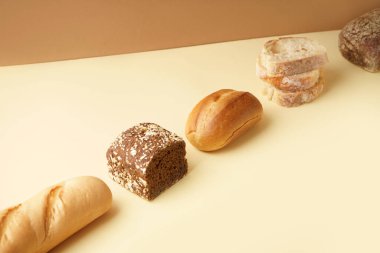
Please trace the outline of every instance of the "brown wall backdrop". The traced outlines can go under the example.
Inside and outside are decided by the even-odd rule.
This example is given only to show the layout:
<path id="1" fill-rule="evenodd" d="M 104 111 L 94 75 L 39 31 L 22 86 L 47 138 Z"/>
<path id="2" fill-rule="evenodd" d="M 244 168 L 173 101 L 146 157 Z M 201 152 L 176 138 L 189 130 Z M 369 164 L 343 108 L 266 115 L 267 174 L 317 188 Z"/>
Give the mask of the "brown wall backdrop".
<path id="1" fill-rule="evenodd" d="M 316 0 L 310 1 L 298 0 L 164 0 L 5 0 L 0 0 L 0 66 L 70 59 L 135 52 L 177 47 L 266 36 L 339 29 L 351 19 L 380 5 L 380 0 Z"/>

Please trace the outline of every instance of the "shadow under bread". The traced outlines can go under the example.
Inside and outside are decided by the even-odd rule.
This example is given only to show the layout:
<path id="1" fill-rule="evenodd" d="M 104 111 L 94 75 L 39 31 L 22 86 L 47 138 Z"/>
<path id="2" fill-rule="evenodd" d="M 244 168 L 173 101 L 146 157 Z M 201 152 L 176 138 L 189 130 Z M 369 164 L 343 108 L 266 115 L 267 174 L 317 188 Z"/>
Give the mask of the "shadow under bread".
<path id="1" fill-rule="evenodd" d="M 120 208 L 118 204 L 114 201 L 113 201 L 111 209 L 109 210 L 103 215 L 99 217 L 92 222 L 75 233 L 61 243 L 51 250 L 48 252 L 53 253 L 68 252 L 75 244 L 84 239 L 84 237 L 89 236 L 94 231 L 95 231 L 102 228 L 101 227 L 106 225 L 106 224 L 111 222 L 114 217 L 117 216 L 120 211 Z"/>

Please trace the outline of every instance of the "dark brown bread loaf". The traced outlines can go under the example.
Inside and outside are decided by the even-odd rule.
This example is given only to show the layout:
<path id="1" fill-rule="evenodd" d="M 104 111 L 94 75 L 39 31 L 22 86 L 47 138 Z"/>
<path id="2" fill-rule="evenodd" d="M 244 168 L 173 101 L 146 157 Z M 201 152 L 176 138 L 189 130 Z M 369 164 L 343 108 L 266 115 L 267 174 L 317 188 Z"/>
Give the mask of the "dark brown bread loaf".
<path id="1" fill-rule="evenodd" d="M 377 8 L 349 22 L 342 30 L 339 36 L 339 48 L 343 56 L 349 61 L 357 65 L 370 72 L 375 72 L 380 71 L 380 8 Z"/>
<path id="2" fill-rule="evenodd" d="M 108 150 L 106 155 L 108 160 L 109 173 L 114 180 L 130 191 L 148 200 L 152 200 L 183 177 L 187 172 L 187 162 L 185 158 L 185 142 L 179 136 L 164 129 L 158 125 L 153 123 L 141 123 L 127 130 L 117 137 L 117 138 Z"/>

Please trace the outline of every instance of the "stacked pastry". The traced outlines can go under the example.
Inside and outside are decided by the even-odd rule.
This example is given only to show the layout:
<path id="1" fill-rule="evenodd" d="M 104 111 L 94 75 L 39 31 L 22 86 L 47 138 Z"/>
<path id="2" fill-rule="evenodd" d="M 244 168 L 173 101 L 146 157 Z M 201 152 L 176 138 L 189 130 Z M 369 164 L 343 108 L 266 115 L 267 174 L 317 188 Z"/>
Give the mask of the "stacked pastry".
<path id="1" fill-rule="evenodd" d="M 289 107 L 298 106 L 312 101 L 318 97 L 322 92 L 325 82 L 322 73 L 322 68 L 328 61 L 326 49 L 316 41 L 301 37 L 284 37 L 266 42 L 256 62 L 256 72 L 259 77 L 266 82 L 266 86 L 264 90 L 264 94 L 270 100 L 274 101 L 282 106 Z"/>

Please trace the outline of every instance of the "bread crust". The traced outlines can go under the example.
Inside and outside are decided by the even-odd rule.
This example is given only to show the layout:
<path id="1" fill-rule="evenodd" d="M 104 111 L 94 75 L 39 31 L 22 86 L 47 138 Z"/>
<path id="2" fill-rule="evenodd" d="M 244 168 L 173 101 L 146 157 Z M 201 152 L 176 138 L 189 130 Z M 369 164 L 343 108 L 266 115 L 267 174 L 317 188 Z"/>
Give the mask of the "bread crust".
<path id="1" fill-rule="evenodd" d="M 309 89 L 295 92 L 282 91 L 270 85 L 266 85 L 263 91 L 263 95 L 265 95 L 269 100 L 273 101 L 282 106 L 287 107 L 295 107 L 312 101 L 319 97 L 323 90 L 325 81 L 323 77 L 320 77 L 318 83 Z"/>
<path id="2" fill-rule="evenodd" d="M 266 70 L 268 76 L 275 77 L 290 76 L 299 74 L 321 68 L 324 65 L 328 62 L 327 53 L 325 48 L 314 41 L 308 39 L 303 37 L 282 37 L 274 40 L 270 40 L 265 43 L 260 55 L 261 59 L 261 64 Z M 289 57 L 289 59 L 278 59 L 277 53 L 273 48 L 276 44 L 281 43 L 286 40 L 292 40 L 296 45 L 298 41 L 315 44 L 316 50 L 312 52 L 304 51 L 304 56 L 301 52 L 299 57 Z M 287 49 L 283 51 L 287 53 L 287 51 L 291 49 Z"/>
<path id="3" fill-rule="evenodd" d="M 112 201 L 112 195 L 110 190 L 106 184 L 98 178 L 92 177 L 78 177 L 60 183 L 46 189 L 21 204 L 7 209 L 0 212 L 0 252 L 5 253 L 45 253 L 86 225 L 110 209 Z"/>
<path id="4" fill-rule="evenodd" d="M 339 35 L 339 49 L 343 57 L 352 63 L 359 66 L 365 70 L 371 72 L 376 72 L 380 71 L 380 8 L 371 11 L 349 22 L 341 31 Z"/>
<path id="5" fill-rule="evenodd" d="M 187 121 L 185 130 L 186 136 L 192 145 L 203 151 L 210 151 L 217 150 L 222 148 L 240 136 L 257 123 L 261 118 L 263 113 L 263 109 L 261 104 L 255 96 L 248 92 L 237 91 L 229 89 L 222 89 L 207 96 L 196 105 L 190 114 Z"/>
<path id="6" fill-rule="evenodd" d="M 295 75 L 289 76 L 280 76 L 276 77 L 268 76 L 265 69 L 261 64 L 258 57 L 256 64 L 256 74 L 264 81 L 272 85 L 276 88 L 285 91 L 289 91 L 293 92 L 305 90 L 309 89 L 317 83 L 321 74 L 322 70 L 318 69 L 303 73 Z"/>

